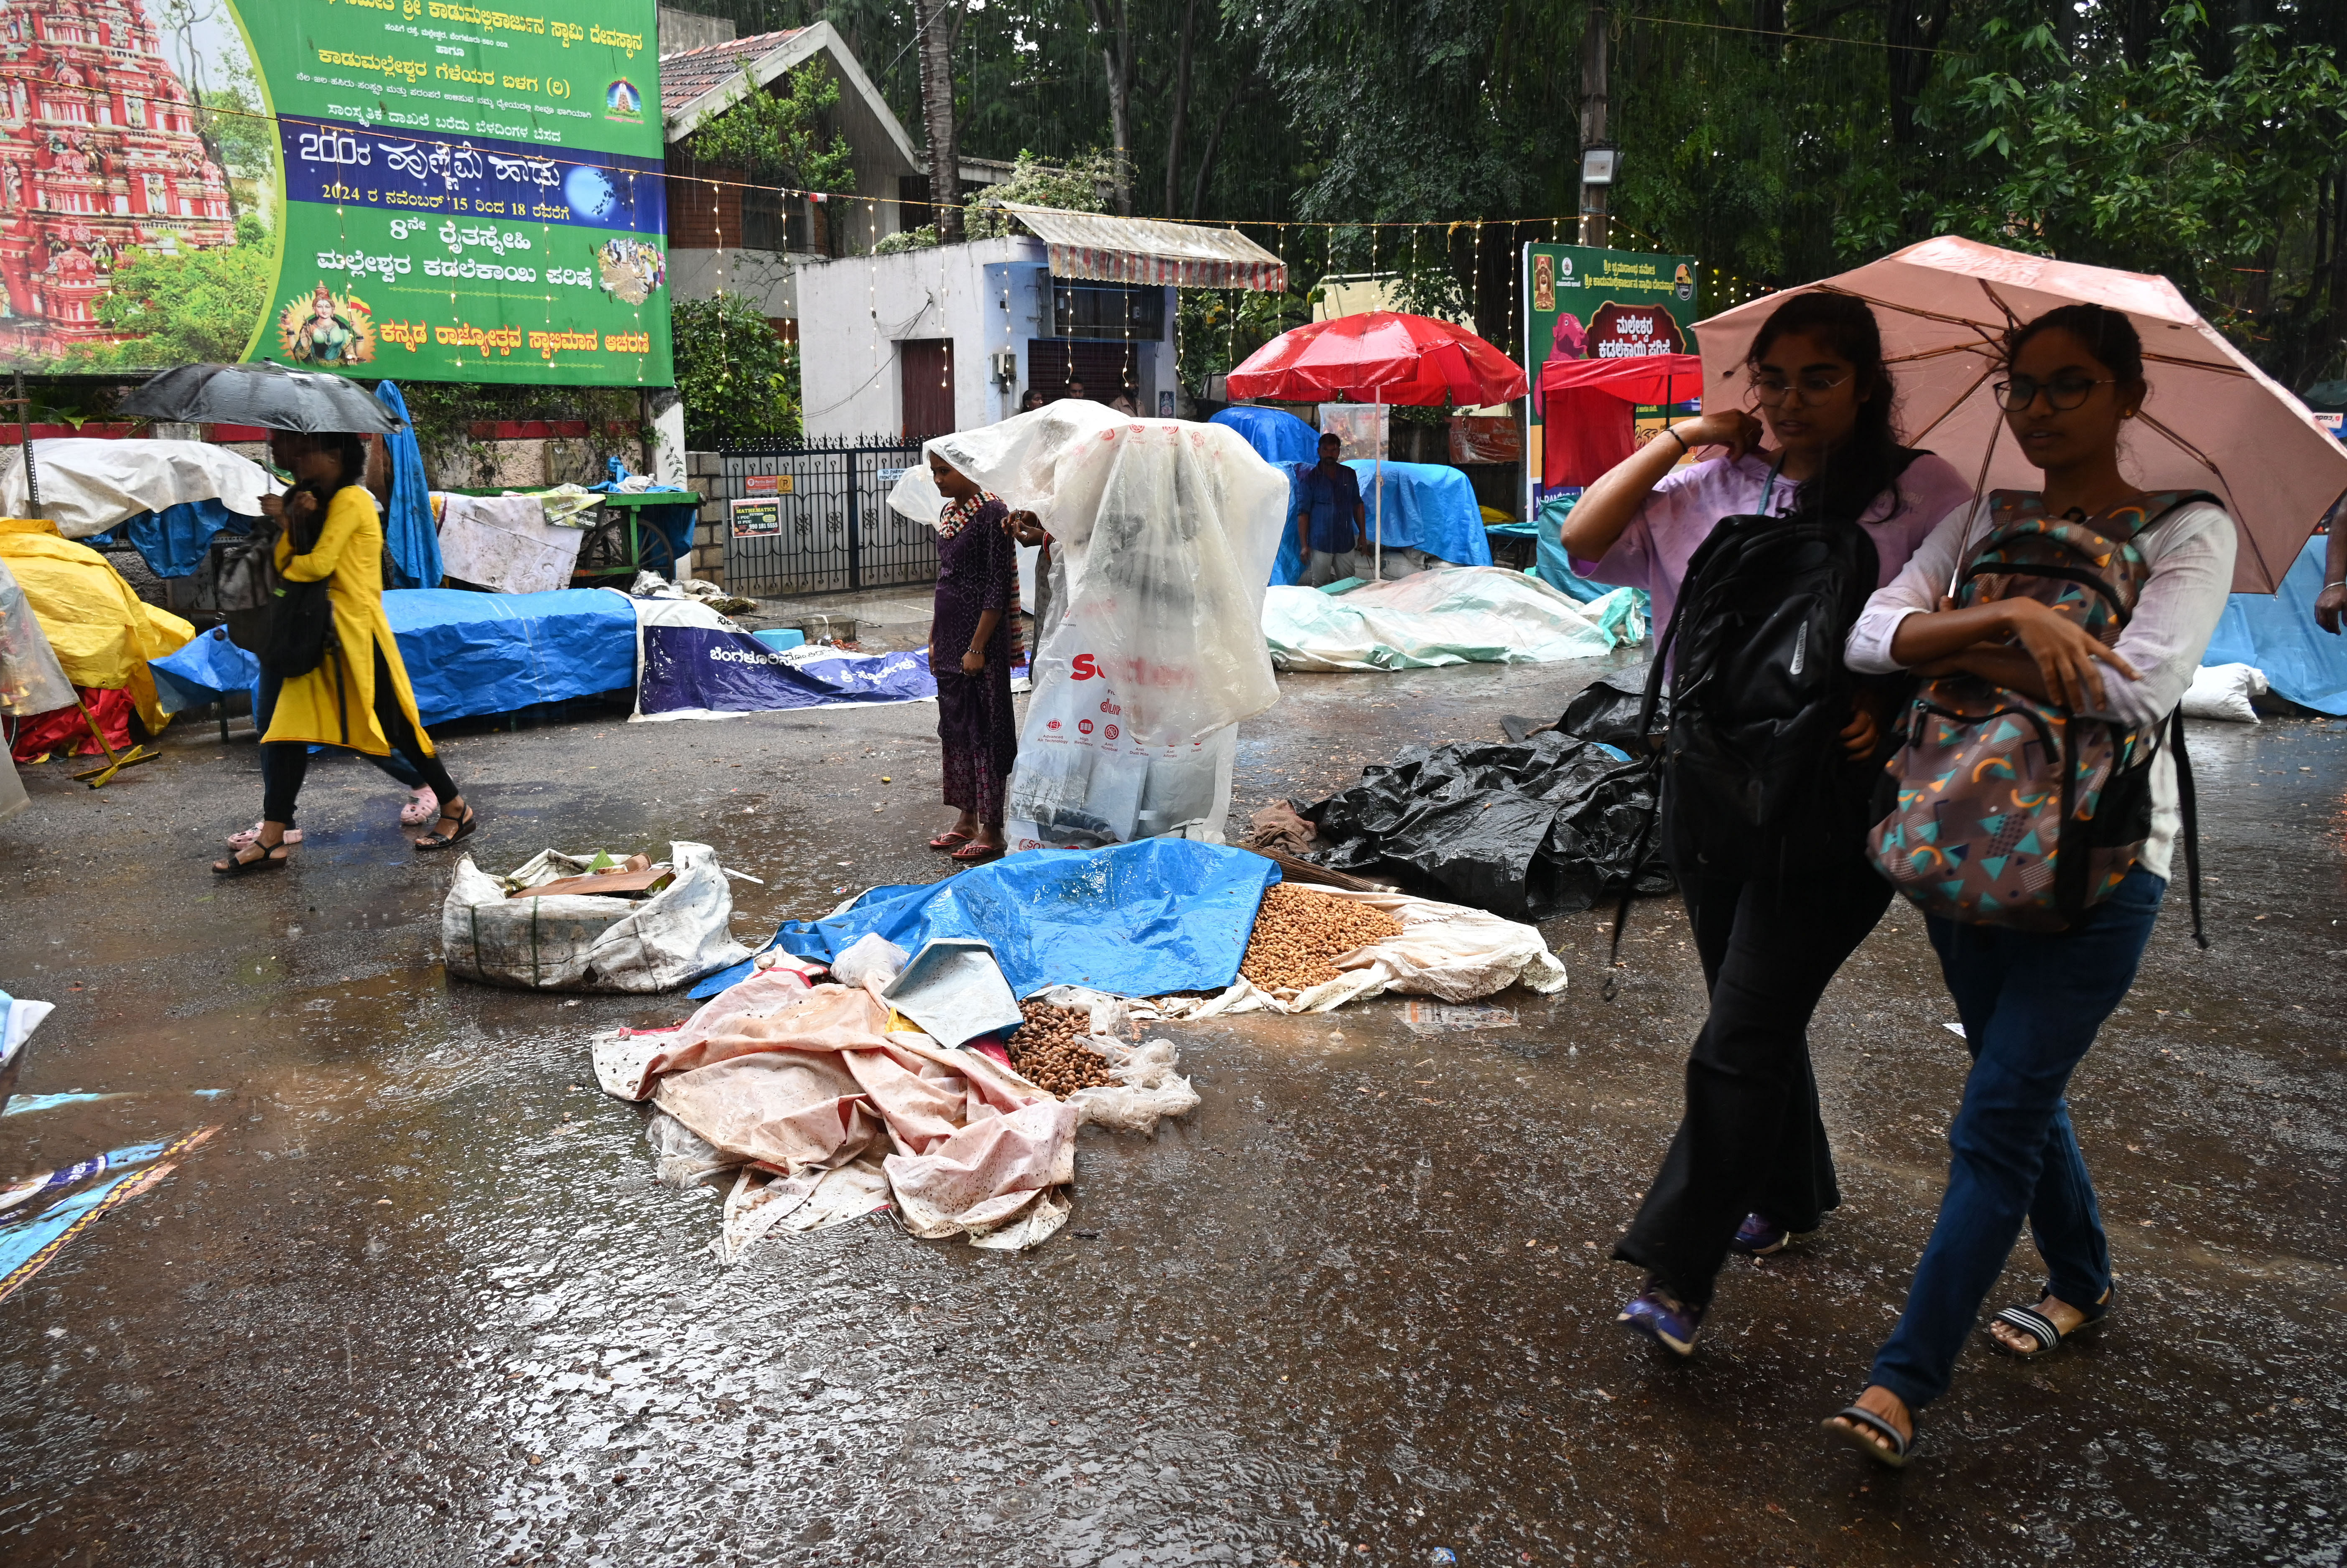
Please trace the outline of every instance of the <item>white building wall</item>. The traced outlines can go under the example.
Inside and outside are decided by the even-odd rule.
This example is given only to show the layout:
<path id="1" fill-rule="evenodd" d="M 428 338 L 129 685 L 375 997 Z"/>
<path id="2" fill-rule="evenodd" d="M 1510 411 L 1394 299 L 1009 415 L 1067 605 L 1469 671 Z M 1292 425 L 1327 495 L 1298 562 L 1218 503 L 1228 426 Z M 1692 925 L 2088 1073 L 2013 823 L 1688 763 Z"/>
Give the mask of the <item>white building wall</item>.
<path id="1" fill-rule="evenodd" d="M 1051 332 L 1043 244 L 1016 237 L 888 255 L 802 262 L 796 279 L 805 430 L 815 437 L 897 436 L 905 427 L 897 344 L 906 340 L 948 338 L 952 341 L 956 427 L 976 428 L 1009 416 L 1030 384 L 1029 344 Z M 1174 392 L 1174 302 L 1168 292 L 1166 341 L 1133 345 L 1142 414 L 1155 415 L 1163 394 Z M 999 387 L 991 375 L 993 355 L 1007 350 L 1017 358 L 1013 384 Z"/>

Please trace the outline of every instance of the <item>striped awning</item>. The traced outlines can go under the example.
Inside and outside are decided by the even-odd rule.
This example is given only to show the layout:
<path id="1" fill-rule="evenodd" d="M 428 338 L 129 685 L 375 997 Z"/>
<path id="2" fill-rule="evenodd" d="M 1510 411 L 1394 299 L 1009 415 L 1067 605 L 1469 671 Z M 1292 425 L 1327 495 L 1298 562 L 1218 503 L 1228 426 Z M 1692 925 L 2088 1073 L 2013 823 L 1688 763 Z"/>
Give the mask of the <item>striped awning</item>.
<path id="1" fill-rule="evenodd" d="M 1277 257 L 1234 229 L 1062 210 L 1005 201 L 1001 209 L 1013 214 L 1049 247 L 1049 272 L 1056 277 L 1109 282 L 1286 292 L 1286 265 Z"/>

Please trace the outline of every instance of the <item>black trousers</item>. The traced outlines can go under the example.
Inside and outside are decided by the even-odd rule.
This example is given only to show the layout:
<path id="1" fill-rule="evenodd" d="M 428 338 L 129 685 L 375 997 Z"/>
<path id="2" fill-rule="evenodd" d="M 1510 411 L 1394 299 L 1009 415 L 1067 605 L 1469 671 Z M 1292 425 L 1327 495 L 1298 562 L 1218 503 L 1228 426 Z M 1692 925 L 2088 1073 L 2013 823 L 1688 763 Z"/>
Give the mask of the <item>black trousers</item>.
<path id="1" fill-rule="evenodd" d="M 378 724 L 395 753 L 444 803 L 461 794 L 438 758 L 426 753 L 399 702 L 383 651 L 378 646 L 374 651 L 374 712 Z M 262 746 L 263 818 L 291 827 L 294 823 L 299 794 L 304 781 L 310 755 L 309 742 L 267 743 Z"/>
<path id="2" fill-rule="evenodd" d="M 1710 1009 L 1686 1066 L 1686 1110 L 1660 1171 L 1614 1256 L 1645 1266 L 1670 1293 L 1692 1306 L 1706 1306 L 1734 1234 L 1749 1212 L 1795 1231 L 1810 1231 L 1840 1200 L 1808 1046 L 1807 1025 L 1831 978 L 1882 916 L 1893 889 L 1861 856 L 1852 854 L 1779 881 L 1723 876 L 1674 856 L 1710 996 Z"/>

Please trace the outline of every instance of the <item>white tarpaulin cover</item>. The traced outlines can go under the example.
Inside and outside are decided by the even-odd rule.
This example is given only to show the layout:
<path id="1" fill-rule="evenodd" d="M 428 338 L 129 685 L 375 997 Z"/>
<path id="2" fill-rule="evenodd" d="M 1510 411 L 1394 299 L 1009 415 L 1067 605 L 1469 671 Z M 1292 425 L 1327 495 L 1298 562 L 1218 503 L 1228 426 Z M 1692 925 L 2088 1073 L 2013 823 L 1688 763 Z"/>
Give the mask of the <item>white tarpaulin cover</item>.
<path id="1" fill-rule="evenodd" d="M 1232 725 L 1270 708 L 1279 693 L 1260 631 L 1263 598 L 1287 512 L 1289 479 L 1226 426 L 1124 416 L 1091 402 L 1065 400 L 990 426 L 928 441 L 927 448 L 1015 508 L 1035 511 L 1067 564 L 1067 606 L 1033 660 L 1033 688 L 1009 792 L 1013 845 L 1088 846 L 1175 832 L 1218 841 L 1228 802 Z M 935 524 L 943 500 L 925 463 L 909 466 L 891 491 L 890 505 L 904 515 Z"/>
<path id="2" fill-rule="evenodd" d="M 42 516 L 56 524 L 60 535 L 72 540 L 104 533 L 129 517 L 193 502 L 218 498 L 231 512 L 249 517 L 261 516 L 261 497 L 278 489 L 260 464 L 220 446 L 196 441 L 77 438 L 37 439 L 33 444 Z M 13 517 L 29 516 L 21 446 L 0 448 L 0 513 Z"/>
<path id="3" fill-rule="evenodd" d="M 1623 589 L 1585 604 L 1522 572 L 1491 567 L 1467 567 L 1424 572 L 1385 583 L 1367 583 L 1337 595 L 1304 587 L 1272 587 L 1264 600 L 1263 630 L 1274 662 L 1280 670 L 1314 671 L 1401 670 L 1476 661 L 1539 662 L 1602 656 L 1621 641 L 1637 641 L 1644 629 L 1624 623 L 1631 590 Z"/>
<path id="4" fill-rule="evenodd" d="M 1162 998 L 1153 1004 L 1163 1016 L 1197 1019 L 1229 1012 L 1266 1009 L 1286 1012 L 1322 1011 L 1389 991 L 1431 995 L 1450 1003 L 1472 1000 L 1520 983 L 1539 994 L 1553 993 L 1566 985 L 1566 969 L 1533 927 L 1473 908 L 1398 894 L 1311 886 L 1312 893 L 1364 904 L 1391 913 L 1402 925 L 1400 933 L 1335 958 L 1340 977 L 1298 992 L 1274 994 L 1261 990 L 1244 979 L 1212 999 Z"/>
<path id="5" fill-rule="evenodd" d="M 543 592 L 568 588 L 586 533 L 578 527 L 548 523 L 541 501 L 535 496 L 474 497 L 443 493 L 434 497 L 445 575 L 503 593 Z"/>

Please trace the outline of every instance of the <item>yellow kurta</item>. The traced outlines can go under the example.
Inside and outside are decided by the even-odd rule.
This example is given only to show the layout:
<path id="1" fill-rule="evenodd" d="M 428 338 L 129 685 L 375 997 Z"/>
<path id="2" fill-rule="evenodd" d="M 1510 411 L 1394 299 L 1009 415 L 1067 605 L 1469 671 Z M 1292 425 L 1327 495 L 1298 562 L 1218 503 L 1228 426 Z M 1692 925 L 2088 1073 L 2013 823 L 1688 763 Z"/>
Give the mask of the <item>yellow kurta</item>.
<path id="1" fill-rule="evenodd" d="M 332 499 L 316 548 L 307 555 L 293 557 L 289 538 L 281 534 L 275 552 L 279 571 L 291 582 L 326 580 L 336 642 L 316 671 L 285 681 L 265 741 L 321 743 L 382 756 L 393 750 L 374 715 L 374 651 L 381 650 L 402 710 L 415 731 L 425 754 L 436 754 L 421 723 L 414 695 L 384 609 L 381 566 L 384 538 L 374 499 L 363 487 L 344 486 Z"/>

